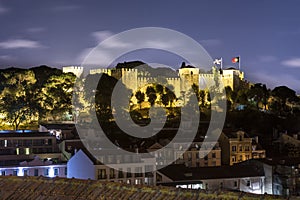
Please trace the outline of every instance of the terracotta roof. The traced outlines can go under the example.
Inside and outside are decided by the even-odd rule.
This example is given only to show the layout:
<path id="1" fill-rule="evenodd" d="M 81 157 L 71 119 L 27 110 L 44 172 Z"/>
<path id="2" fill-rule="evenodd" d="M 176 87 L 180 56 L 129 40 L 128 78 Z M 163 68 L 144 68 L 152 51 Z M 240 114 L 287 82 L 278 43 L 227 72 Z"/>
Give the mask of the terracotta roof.
<path id="1" fill-rule="evenodd" d="M 0 176 L 0 195 L 1 199 L 24 199 L 28 200 L 45 199 L 56 199 L 71 200 L 75 199 L 80 200 L 91 200 L 102 199 L 111 200 L 120 199 L 124 200 L 129 199 L 141 199 L 145 200 L 166 199 L 172 199 L 181 200 L 188 199 L 192 200 L 201 199 L 205 199 L 209 200 L 216 199 L 238 199 L 239 197 L 250 198 L 254 200 L 260 200 L 263 196 L 269 199 L 284 199 L 284 197 L 268 195 L 258 195 L 236 192 L 225 192 L 212 193 L 201 190 L 195 190 L 181 189 L 169 187 L 158 186 L 131 185 L 109 182 L 103 182 L 91 180 L 85 180 L 61 178 L 57 178 L 33 177 Z"/>

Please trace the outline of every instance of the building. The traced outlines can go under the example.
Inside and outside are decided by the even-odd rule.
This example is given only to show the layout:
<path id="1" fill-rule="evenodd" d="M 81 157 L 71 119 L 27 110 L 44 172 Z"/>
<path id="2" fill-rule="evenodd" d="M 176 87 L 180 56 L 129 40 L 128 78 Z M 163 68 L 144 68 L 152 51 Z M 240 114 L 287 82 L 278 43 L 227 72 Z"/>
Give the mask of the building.
<path id="1" fill-rule="evenodd" d="M 204 189 L 210 191 L 231 190 L 240 191 L 258 194 L 264 194 L 265 190 L 264 179 L 264 172 L 263 168 L 253 165 L 226 166 L 211 167 L 189 168 L 183 165 L 171 165 L 159 170 L 157 173 L 157 184 L 162 185 L 194 189 Z"/>
<path id="2" fill-rule="evenodd" d="M 265 176 L 265 183 L 266 187 L 265 192 L 269 194 L 280 195 L 285 196 L 289 196 L 293 195 L 298 196 L 300 195 L 300 157 L 291 159 L 287 157 L 278 157 L 276 158 L 248 160 L 240 164 L 261 166 L 264 168 Z"/>
<path id="3" fill-rule="evenodd" d="M 48 132 L 42 132 L 23 130 L 17 131 L 1 131 L 0 136 L 0 165 L 9 165 L 13 166 L 18 164 L 20 162 L 33 159 L 37 156 L 42 159 L 50 159 L 56 162 L 66 161 L 64 157 L 61 153 L 58 146 L 56 136 Z"/>
<path id="4" fill-rule="evenodd" d="M 96 159 L 88 152 L 85 150 L 81 149 L 67 162 L 68 170 L 67 177 L 70 178 L 88 179 L 104 181 L 108 181 L 124 183 L 131 184 L 135 184 L 156 185 L 156 175 L 155 158 L 144 158 L 142 157 L 136 161 L 135 157 L 129 157 L 131 156 L 125 158 L 119 155 L 112 155 L 108 154 L 112 151 L 107 151 L 106 157 L 111 160 L 110 164 L 111 168 L 101 163 L 101 161 Z"/>
<path id="5" fill-rule="evenodd" d="M 244 73 L 239 70 L 234 68 L 230 68 L 222 70 L 217 70 L 217 68 L 213 67 L 212 73 L 202 73 L 199 69 L 192 66 L 183 64 L 175 76 L 171 75 L 177 72 L 170 73 L 170 77 L 166 76 L 166 84 L 174 86 L 174 94 L 179 98 L 184 92 L 189 92 L 190 88 L 186 88 L 190 85 L 196 84 L 202 89 L 208 89 L 210 86 L 215 85 L 216 80 L 222 83 L 224 87 L 228 86 L 235 90 L 239 89 L 241 87 L 245 86 Z M 128 88 L 134 91 L 138 90 L 152 82 L 157 83 L 158 79 L 157 78 L 161 75 L 158 73 L 152 73 L 152 74 L 147 71 L 139 69 L 138 67 L 146 64 L 137 60 L 132 62 L 127 62 L 118 64 L 117 68 L 109 69 L 91 69 L 89 74 L 94 74 L 105 73 L 116 78 L 121 80 L 124 85 Z M 134 62 L 137 68 L 131 66 Z M 131 68 L 128 68 L 129 65 Z"/>
<path id="6" fill-rule="evenodd" d="M 248 137 L 247 136 L 244 131 L 236 131 L 238 132 L 234 132 L 226 133 L 222 132 L 219 138 L 219 142 L 222 150 L 222 163 L 226 165 L 232 165 L 236 163 L 251 159 L 252 157 L 252 138 Z"/>
<path id="7" fill-rule="evenodd" d="M 29 161 L 25 161 L 21 162 L 17 165 L 13 166 L 5 166 L 1 165 L 0 168 L 0 176 L 11 176 L 9 175 L 16 176 L 42 176 L 51 178 L 54 177 L 66 177 L 67 175 L 67 165 L 64 163 L 59 164 L 55 163 L 52 161 L 47 159 L 43 160 L 36 156 L 33 160 Z"/>

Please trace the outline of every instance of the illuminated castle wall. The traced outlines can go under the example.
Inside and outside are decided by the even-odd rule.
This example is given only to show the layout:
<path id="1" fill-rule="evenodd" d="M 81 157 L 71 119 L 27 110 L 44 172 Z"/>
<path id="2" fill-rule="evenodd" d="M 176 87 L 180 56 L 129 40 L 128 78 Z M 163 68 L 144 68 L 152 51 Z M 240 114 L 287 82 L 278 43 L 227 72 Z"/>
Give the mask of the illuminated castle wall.
<path id="1" fill-rule="evenodd" d="M 196 84 L 201 89 L 205 90 L 209 88 L 214 85 L 216 78 L 222 83 L 224 87 L 229 86 L 234 90 L 236 90 L 242 86 L 244 82 L 244 73 L 237 69 L 231 68 L 220 71 L 214 67 L 213 68 L 212 73 L 200 73 L 200 68 L 188 67 L 178 69 L 178 77 L 166 77 L 167 85 L 173 86 L 174 92 L 178 98 L 183 92 L 188 92 L 190 89 L 190 85 Z M 152 77 L 144 73 L 146 72 L 141 72 L 137 69 L 132 69 L 122 68 L 120 69 L 94 69 L 90 70 L 90 74 L 105 73 L 118 79 L 121 79 L 123 84 L 125 84 L 127 88 L 131 89 L 132 91 L 136 91 L 141 88 L 152 83 L 157 83 L 157 77 Z M 186 82 L 190 83 L 187 89 L 187 86 Z"/>
<path id="2" fill-rule="evenodd" d="M 66 66 L 62 67 L 63 74 L 64 73 L 68 73 L 70 72 L 74 74 L 75 75 L 77 76 L 75 77 L 80 77 L 83 73 L 83 67 L 77 66 Z"/>

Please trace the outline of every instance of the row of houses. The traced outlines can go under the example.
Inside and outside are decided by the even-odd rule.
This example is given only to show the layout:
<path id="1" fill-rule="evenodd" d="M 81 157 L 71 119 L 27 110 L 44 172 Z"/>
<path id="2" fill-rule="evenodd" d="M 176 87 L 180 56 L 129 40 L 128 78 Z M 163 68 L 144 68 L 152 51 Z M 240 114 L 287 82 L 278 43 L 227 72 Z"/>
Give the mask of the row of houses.
<path id="1" fill-rule="evenodd" d="M 300 162 L 287 160 L 271 160 L 265 158 L 265 151 L 260 146 L 257 138 L 250 138 L 244 131 L 222 133 L 218 141 L 213 141 L 197 139 L 184 152 L 186 141 L 178 142 L 158 153 L 156 149 L 160 149 L 169 141 L 165 139 L 151 142 L 147 145 L 146 154 L 129 158 L 125 163 L 119 155 L 111 155 L 109 149 L 102 149 L 111 161 L 109 166 L 105 165 L 85 148 L 79 139 L 62 139 L 63 132 L 43 129 L 45 132 L 0 132 L 0 175 L 29 176 L 61 177 L 110 181 L 135 185 L 164 185 L 187 188 L 211 190 L 236 190 L 260 194 L 266 193 L 271 194 L 286 195 L 295 194 L 299 189 L 299 180 L 298 171 Z M 172 165 L 165 165 L 173 160 Z"/>

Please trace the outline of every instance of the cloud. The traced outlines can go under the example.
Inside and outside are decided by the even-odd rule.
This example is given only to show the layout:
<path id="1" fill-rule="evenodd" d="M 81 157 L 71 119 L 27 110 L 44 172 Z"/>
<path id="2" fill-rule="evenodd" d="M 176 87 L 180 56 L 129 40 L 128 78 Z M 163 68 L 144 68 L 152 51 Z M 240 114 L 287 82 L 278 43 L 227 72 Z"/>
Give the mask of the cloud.
<path id="1" fill-rule="evenodd" d="M 0 60 L 5 61 L 10 61 L 15 60 L 15 58 L 9 55 L 0 55 Z"/>
<path id="2" fill-rule="evenodd" d="M 96 39 L 97 43 L 101 42 L 111 36 L 114 35 L 113 32 L 106 30 L 104 31 L 97 31 L 90 34 Z"/>
<path id="3" fill-rule="evenodd" d="M 291 59 L 282 61 L 281 64 L 286 66 L 289 67 L 296 68 L 300 68 L 300 58 L 293 58 Z"/>
<path id="4" fill-rule="evenodd" d="M 74 11 L 79 9 L 81 7 L 77 5 L 63 5 L 61 6 L 57 6 L 52 9 L 55 11 Z"/>
<path id="5" fill-rule="evenodd" d="M 0 4 L 0 14 L 4 14 L 8 12 L 9 10 L 9 9 Z"/>
<path id="6" fill-rule="evenodd" d="M 274 56 L 267 55 L 265 56 L 259 56 L 258 58 L 260 62 L 273 62 L 277 60 L 278 59 Z"/>
<path id="7" fill-rule="evenodd" d="M 218 46 L 223 43 L 222 42 L 222 41 L 218 39 L 207 39 L 205 40 L 200 40 L 199 43 L 204 46 Z"/>
<path id="8" fill-rule="evenodd" d="M 15 39 L 13 40 L 9 40 L 2 42 L 0 42 L 0 48 L 5 49 L 10 49 L 27 48 L 39 48 L 43 47 L 39 42 L 31 40 L 21 39 Z"/>
<path id="9" fill-rule="evenodd" d="M 154 49 L 166 51 L 186 59 L 191 65 L 204 67 L 207 66 L 211 66 L 212 60 L 206 51 L 193 39 L 183 34 L 167 29 L 151 27 L 144 28 L 138 28 L 125 31 L 118 34 L 114 34 L 110 31 L 99 31 L 91 33 L 91 36 L 95 38 L 97 43 L 95 48 L 87 48 L 82 51 L 79 56 L 79 62 L 86 66 L 97 65 L 100 67 L 105 67 L 109 66 L 120 57 L 128 53 L 145 49 Z M 216 44 L 216 41 L 212 42 L 210 39 L 210 42 Z"/>
<path id="10" fill-rule="evenodd" d="M 275 87 L 284 85 L 298 92 L 300 92 L 300 82 L 299 78 L 293 76 L 288 74 L 270 74 L 270 72 L 257 72 L 255 73 L 249 73 L 248 75 L 253 81 L 263 83 L 268 83 L 268 87 L 272 87 L 273 88 Z"/>
<path id="11" fill-rule="evenodd" d="M 38 33 L 43 32 L 47 29 L 43 27 L 31 27 L 33 28 L 28 28 L 26 31 L 30 33 Z"/>

